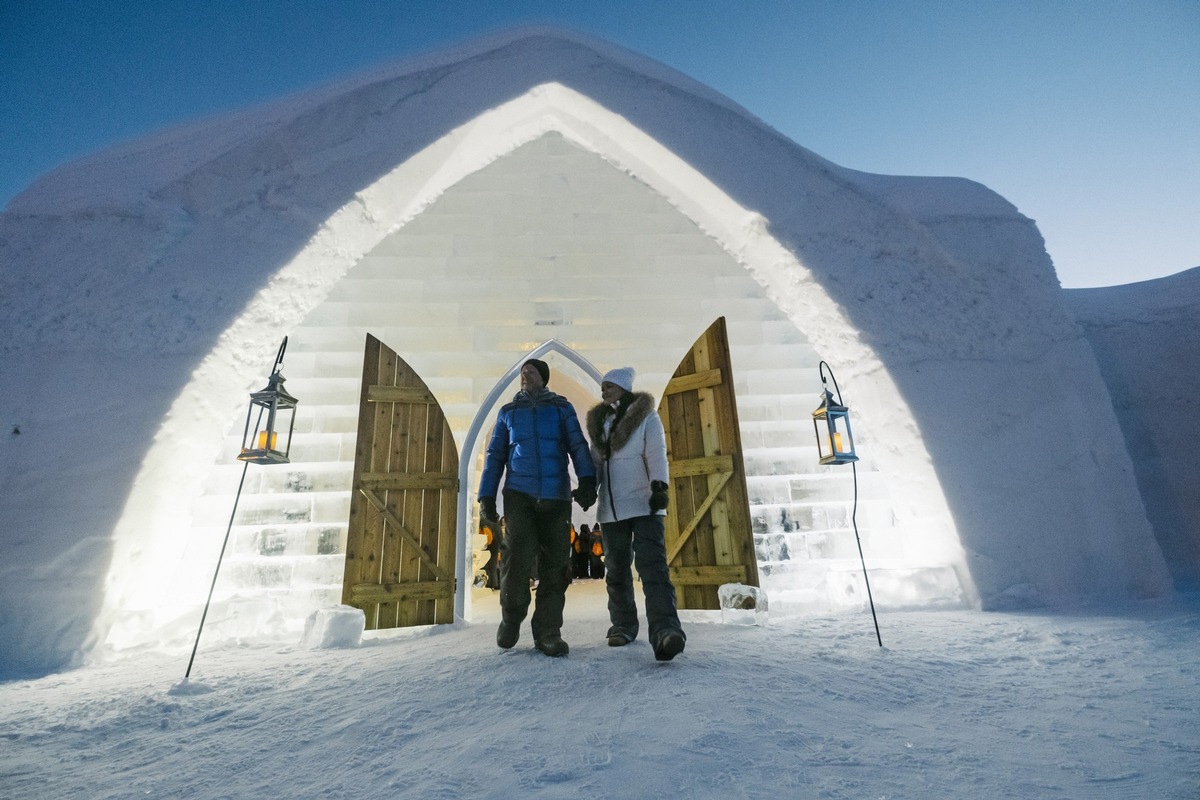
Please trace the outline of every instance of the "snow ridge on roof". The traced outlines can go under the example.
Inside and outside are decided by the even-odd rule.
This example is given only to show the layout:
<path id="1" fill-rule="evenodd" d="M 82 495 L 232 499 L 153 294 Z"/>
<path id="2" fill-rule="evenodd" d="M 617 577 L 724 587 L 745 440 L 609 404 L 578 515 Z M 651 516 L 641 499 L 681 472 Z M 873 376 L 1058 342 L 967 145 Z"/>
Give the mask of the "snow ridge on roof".
<path id="1" fill-rule="evenodd" d="M 1173 275 L 1117 286 L 1069 289 L 1064 290 L 1066 300 L 1077 315 L 1097 319 L 1122 319 L 1148 321 L 1160 318 L 1178 318 L 1193 319 L 1195 310 L 1200 304 L 1200 266 Z"/>
<path id="2" fill-rule="evenodd" d="M 526 63 L 522 57 L 503 68 L 493 56 L 508 51 L 524 56 L 532 49 L 549 42 L 594 52 L 598 57 L 730 111 L 779 136 L 757 117 L 725 96 L 666 65 L 613 44 L 572 31 L 551 26 L 526 26 L 489 35 L 455 46 L 399 60 L 262 105 L 181 124 L 116 145 L 49 172 L 9 202 L 7 210 L 14 213 L 58 213 L 72 209 L 135 205 L 159 188 L 247 142 L 268 137 L 305 114 L 374 85 L 412 78 L 434 78 L 441 72 L 490 60 L 489 68 L 517 71 Z M 573 66 L 564 59 L 559 69 Z"/>

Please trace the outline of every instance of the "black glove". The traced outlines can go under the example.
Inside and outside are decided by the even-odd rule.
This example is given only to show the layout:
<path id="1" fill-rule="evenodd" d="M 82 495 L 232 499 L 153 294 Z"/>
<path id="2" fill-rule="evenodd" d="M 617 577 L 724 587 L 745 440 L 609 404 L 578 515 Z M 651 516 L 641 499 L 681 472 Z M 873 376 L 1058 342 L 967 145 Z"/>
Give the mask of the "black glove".
<path id="1" fill-rule="evenodd" d="M 595 477 L 584 477 L 579 479 L 579 486 L 571 494 L 572 498 L 578 503 L 582 510 L 587 511 L 597 500 L 596 481 Z"/>
<path id="2" fill-rule="evenodd" d="M 498 526 L 499 522 L 499 516 L 497 510 L 495 497 L 479 498 L 480 516 L 482 521 L 489 526 Z"/>
<path id="3" fill-rule="evenodd" d="M 669 503 L 668 486 L 665 482 L 659 481 L 651 481 L 651 493 L 649 501 L 650 510 L 652 514 L 667 508 Z"/>

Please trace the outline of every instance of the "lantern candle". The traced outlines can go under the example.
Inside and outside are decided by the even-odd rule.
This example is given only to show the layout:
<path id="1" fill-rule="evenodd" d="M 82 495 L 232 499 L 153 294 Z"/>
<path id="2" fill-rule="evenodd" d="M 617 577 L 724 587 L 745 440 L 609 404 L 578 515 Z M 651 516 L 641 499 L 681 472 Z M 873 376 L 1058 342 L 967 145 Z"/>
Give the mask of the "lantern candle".
<path id="1" fill-rule="evenodd" d="M 261 450 L 275 450 L 277 441 L 277 432 L 271 431 L 261 431 L 258 436 L 257 448 Z M 269 434 L 269 443 L 268 441 Z"/>
<path id="2" fill-rule="evenodd" d="M 843 446 L 843 439 L 841 431 L 832 433 L 832 439 L 828 436 L 823 436 L 821 441 L 824 446 L 821 450 L 829 456 L 845 455 L 846 451 Z"/>

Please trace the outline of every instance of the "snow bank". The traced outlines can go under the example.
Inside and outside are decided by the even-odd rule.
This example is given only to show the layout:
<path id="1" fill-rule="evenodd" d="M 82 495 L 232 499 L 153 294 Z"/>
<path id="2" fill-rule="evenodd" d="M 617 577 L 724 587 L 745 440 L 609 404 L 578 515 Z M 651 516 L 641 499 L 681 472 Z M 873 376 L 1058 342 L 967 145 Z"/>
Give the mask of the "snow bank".
<path id="1" fill-rule="evenodd" d="M 1200 267 L 1169 277 L 1117 287 L 1064 290 L 1066 302 L 1090 341 L 1112 397 L 1149 517 L 1178 588 L 1200 590 L 1200 483 L 1196 479 L 1196 453 L 1200 451 L 1200 372 L 1197 368 L 1197 355 L 1200 351 Z"/>

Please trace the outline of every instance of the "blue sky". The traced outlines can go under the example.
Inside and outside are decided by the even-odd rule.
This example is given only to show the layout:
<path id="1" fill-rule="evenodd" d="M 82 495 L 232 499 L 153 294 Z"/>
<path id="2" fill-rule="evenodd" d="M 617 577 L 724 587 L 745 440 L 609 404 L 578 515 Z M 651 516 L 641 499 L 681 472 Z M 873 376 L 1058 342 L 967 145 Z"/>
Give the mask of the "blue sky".
<path id="1" fill-rule="evenodd" d="M 873 173 L 964 176 L 988 185 L 1038 222 L 1064 287 L 1111 285 L 1159 277 L 1200 265 L 1200 0 L 1018 0 L 938 2 L 782 2 L 513 0 L 413 2 L 218 0 L 0 0 L 0 203 L 6 203 L 41 174 L 97 149 L 184 121 L 246 106 L 336 79 L 364 68 L 523 23 L 555 24 L 600 37 L 659 60 L 727 95 L 792 140 L 837 163 Z"/>

